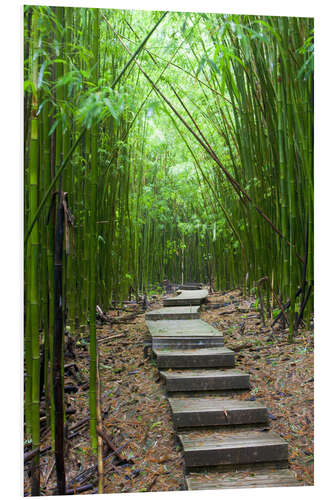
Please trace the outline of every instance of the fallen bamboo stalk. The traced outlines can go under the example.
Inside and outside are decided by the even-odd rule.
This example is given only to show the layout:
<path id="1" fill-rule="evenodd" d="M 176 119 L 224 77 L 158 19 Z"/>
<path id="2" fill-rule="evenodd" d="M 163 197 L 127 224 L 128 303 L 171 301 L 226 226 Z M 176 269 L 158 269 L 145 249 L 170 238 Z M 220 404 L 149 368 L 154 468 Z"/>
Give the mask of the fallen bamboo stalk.
<path id="1" fill-rule="evenodd" d="M 75 488 L 71 488 L 66 490 L 66 495 L 74 495 L 74 494 L 82 492 L 87 491 L 94 488 L 94 485 L 91 483 L 88 484 L 83 486 L 80 486 Z"/>
<path id="2" fill-rule="evenodd" d="M 125 333 L 120 333 L 122 334 L 117 334 L 110 336 L 106 338 L 100 339 L 99 338 L 98 343 L 103 343 L 113 339 L 125 336 Z"/>
<path id="3" fill-rule="evenodd" d="M 223 315 L 231 314 L 237 312 L 237 311 L 236 309 L 229 311 L 223 311 L 218 314 L 222 316 Z"/>
<path id="4" fill-rule="evenodd" d="M 235 352 L 239 352 L 241 350 L 255 346 L 254 345 L 254 343 L 243 343 L 245 344 L 235 345 L 237 346 L 230 345 L 229 347 L 231 350 Z"/>
<path id="5" fill-rule="evenodd" d="M 305 344 L 301 341 L 296 341 L 291 344 L 288 342 L 284 342 L 273 344 L 263 346 L 259 346 L 253 343 L 254 344 L 246 344 L 238 346 L 239 347 L 235 346 L 236 347 L 229 346 L 233 351 L 237 352 L 241 350 L 244 350 L 254 348 L 258 351 L 264 350 L 267 349 L 271 349 L 274 347 L 278 348 L 298 344 Z"/>
<path id="6" fill-rule="evenodd" d="M 99 428 L 97 428 L 97 432 L 100 436 L 105 442 L 109 448 L 109 449 L 113 451 L 116 457 L 121 461 L 128 461 L 126 460 L 128 459 L 118 452 L 118 450 L 115 446 L 110 440 L 106 433 L 104 432 Z"/>
<path id="7" fill-rule="evenodd" d="M 146 490 L 147 492 L 151 490 L 151 489 L 155 483 L 159 475 L 160 474 L 155 473 L 153 478 L 148 486 Z"/>
<path id="8" fill-rule="evenodd" d="M 133 313 L 121 318 L 110 318 L 109 321 L 112 324 L 117 324 L 126 323 L 133 320 L 134 319 L 138 316 L 146 313 L 144 312 L 146 311 L 138 311 L 140 312 Z"/>
<path id="9" fill-rule="evenodd" d="M 55 459 L 54 459 L 51 466 L 48 471 L 44 481 L 43 486 L 45 488 L 48 482 L 53 470 L 55 466 Z"/>
<path id="10" fill-rule="evenodd" d="M 68 434 L 74 431 L 75 431 L 81 427 L 88 424 L 90 417 L 86 417 L 80 421 L 76 424 L 74 425 L 69 429 L 68 430 Z"/>
<path id="11" fill-rule="evenodd" d="M 97 465 L 93 465 L 87 469 L 76 476 L 71 482 L 72 485 L 78 483 L 82 483 L 88 480 L 97 470 Z M 104 462 L 113 457 L 123 448 L 128 444 L 129 440 L 127 440 L 124 444 L 119 447 L 114 451 L 105 457 L 103 459 Z"/>
<path id="12" fill-rule="evenodd" d="M 40 449 L 39 447 L 35 448 L 34 449 L 29 451 L 24 454 L 24 463 L 25 463 L 33 458 L 39 453 L 41 455 L 45 453 L 51 449 L 51 446 L 47 446 L 41 450 Z"/>
<path id="13" fill-rule="evenodd" d="M 279 313 L 271 324 L 270 326 L 273 327 L 277 322 L 283 315 L 283 314 L 290 306 L 290 300 L 289 300 L 285 303 L 287 304 L 282 304 L 283 311 L 283 312 L 282 312 L 282 308 L 280 313 Z M 302 292 L 302 288 L 300 287 L 297 291 L 295 295 L 295 298 L 297 298 L 300 294 Z"/>

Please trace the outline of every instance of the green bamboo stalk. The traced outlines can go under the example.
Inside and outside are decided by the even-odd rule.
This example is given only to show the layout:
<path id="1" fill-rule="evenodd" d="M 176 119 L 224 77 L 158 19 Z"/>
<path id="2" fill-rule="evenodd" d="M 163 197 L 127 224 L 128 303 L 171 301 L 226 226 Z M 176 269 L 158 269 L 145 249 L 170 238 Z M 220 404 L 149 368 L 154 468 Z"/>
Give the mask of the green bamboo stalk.
<path id="1" fill-rule="evenodd" d="M 96 242 L 97 238 L 96 229 L 96 202 L 97 190 L 98 168 L 98 156 L 97 152 L 98 144 L 98 126 L 94 124 L 91 131 L 91 153 L 90 192 L 90 205 L 89 228 L 90 232 L 89 251 L 89 320 L 90 342 L 90 361 L 89 394 L 90 426 L 91 445 L 93 452 L 97 454 L 97 432 L 96 427 L 97 423 L 96 406 L 97 408 L 96 389 L 97 352 L 96 331 L 96 252 L 97 246 Z M 99 9 L 93 9 L 92 36 L 92 45 L 93 57 L 95 64 L 92 77 L 94 85 L 97 85 L 99 72 Z"/>
<path id="2" fill-rule="evenodd" d="M 43 225 L 43 262 L 42 264 L 45 275 L 43 282 L 44 283 L 43 294 L 46 305 L 43 312 L 44 324 L 44 382 L 45 404 L 48 423 L 49 425 L 51 421 L 50 404 L 50 398 L 51 386 L 49 383 L 49 371 L 50 349 L 50 331 L 53 327 L 53 323 L 50 323 L 50 308 L 49 285 L 48 252 L 48 228 L 46 218 L 44 218 Z M 50 181 L 50 140 L 48 132 L 49 132 L 49 102 L 46 102 L 42 112 L 42 132 L 43 136 L 41 144 L 42 144 L 42 151 L 40 152 L 42 160 L 43 191 L 46 189 Z"/>
<path id="3" fill-rule="evenodd" d="M 36 224 L 31 234 L 30 247 L 30 319 L 31 335 L 32 373 L 32 389 L 31 393 L 32 399 L 32 444 L 33 448 L 39 448 L 40 444 L 40 350 L 39 329 L 40 325 L 39 306 L 38 264 L 39 256 L 39 228 Z M 32 81 L 37 92 L 33 94 L 32 103 L 31 130 L 29 165 L 29 208 L 30 218 L 35 212 L 38 205 L 38 189 L 39 149 L 38 126 L 39 121 L 37 114 L 38 107 L 37 94 L 38 66 L 38 60 L 35 56 L 32 63 Z M 39 496 L 40 492 L 39 452 L 33 460 L 32 475 L 32 495 Z M 32 21 L 33 53 L 38 49 L 38 38 L 39 34 L 38 29 L 38 10 L 34 9 Z"/>

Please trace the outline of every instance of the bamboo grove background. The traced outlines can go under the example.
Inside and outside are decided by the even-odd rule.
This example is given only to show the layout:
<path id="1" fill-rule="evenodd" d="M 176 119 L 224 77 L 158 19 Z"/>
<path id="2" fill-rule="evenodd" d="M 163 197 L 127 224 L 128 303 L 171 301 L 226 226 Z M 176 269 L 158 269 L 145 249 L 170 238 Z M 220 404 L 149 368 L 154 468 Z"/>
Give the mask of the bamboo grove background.
<path id="1" fill-rule="evenodd" d="M 77 338 L 90 329 L 90 425 L 92 449 L 97 450 L 96 417 L 96 304 L 106 311 L 113 302 L 159 291 L 165 278 L 172 282 L 203 281 L 219 290 L 238 287 L 270 297 L 273 289 L 276 308 L 289 301 L 289 341 L 303 316 L 309 325 L 313 304 L 313 19 L 303 18 L 271 17 L 234 15 L 168 13 L 75 8 L 24 7 L 24 126 L 25 318 L 25 436 L 38 448 L 40 440 L 39 418 L 41 400 L 45 401 L 46 414 L 52 430 L 59 472 L 64 466 L 59 449 L 62 437 L 55 433 L 63 419 L 63 345 L 64 331 Z M 32 494 L 39 494 L 39 455 L 35 455 Z M 57 392 L 52 390 L 52 377 L 57 379 Z"/>

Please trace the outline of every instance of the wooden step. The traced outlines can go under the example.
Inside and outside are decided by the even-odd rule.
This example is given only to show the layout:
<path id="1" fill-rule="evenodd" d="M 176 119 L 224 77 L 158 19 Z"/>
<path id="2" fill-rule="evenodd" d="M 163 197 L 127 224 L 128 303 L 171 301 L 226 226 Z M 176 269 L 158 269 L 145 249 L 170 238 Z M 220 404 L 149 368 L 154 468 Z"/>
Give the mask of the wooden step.
<path id="1" fill-rule="evenodd" d="M 267 422 L 268 418 L 267 408 L 256 401 L 248 401 L 233 399 L 218 398 L 169 398 L 169 402 L 172 410 L 172 416 L 174 424 L 176 428 L 187 427 L 215 426 L 254 424 Z"/>
<path id="2" fill-rule="evenodd" d="M 214 432 L 204 431 L 178 434 L 183 447 L 185 465 L 187 468 L 194 467 L 200 467 L 230 464 L 247 464 L 261 462 L 280 461 L 284 461 L 288 459 L 288 444 L 277 433 L 270 431 L 227 432 L 221 431 Z"/>
<path id="3" fill-rule="evenodd" d="M 190 349 L 204 347 L 219 347 L 224 345 L 223 333 L 209 324 L 199 319 L 186 319 L 164 320 L 155 321 L 145 320 L 152 340 L 152 348 L 173 348 Z"/>
<path id="4" fill-rule="evenodd" d="M 207 299 L 208 295 L 208 290 L 183 290 L 179 295 L 175 297 L 171 297 L 163 299 L 163 307 L 178 306 L 184 306 L 199 305 L 203 303 Z"/>
<path id="5" fill-rule="evenodd" d="M 179 288 L 181 290 L 195 290 L 202 289 L 202 286 L 204 286 L 200 283 L 188 283 L 186 284 L 180 285 Z"/>
<path id="6" fill-rule="evenodd" d="M 208 348 L 188 349 L 184 350 L 180 349 L 155 349 L 153 350 L 156 356 L 157 366 L 160 368 L 199 368 L 222 367 L 233 367 L 235 363 L 234 359 L 235 353 L 231 350 L 225 347 L 221 347 L 217 348 Z"/>
<path id="7" fill-rule="evenodd" d="M 275 487 L 302 486 L 302 482 L 297 480 L 294 473 L 289 469 L 277 469 L 266 467 L 259 470 L 255 470 L 249 469 L 245 471 L 229 471 L 225 473 L 220 472 L 196 473 L 190 473 L 185 478 L 186 486 L 188 490 L 208 490 L 234 488 L 258 488 Z"/>
<path id="8" fill-rule="evenodd" d="M 179 337 L 152 337 L 150 340 L 150 344 L 153 348 L 158 350 L 165 349 L 180 350 L 184 351 L 196 349 L 216 348 L 220 348 L 224 346 L 224 341 L 223 337 L 215 337 L 199 336 L 187 337 L 189 336 L 183 338 Z"/>
<path id="9" fill-rule="evenodd" d="M 186 319 L 184 320 L 175 318 L 169 319 L 164 318 L 158 321 L 150 320 L 150 316 L 154 311 L 150 313 L 146 313 L 146 323 L 152 337 L 178 337 L 182 338 L 187 337 L 223 337 L 222 332 L 218 330 L 211 325 L 199 319 Z M 184 309 L 198 309 L 198 305 L 192 308 L 188 307 L 186 308 L 170 307 L 163 309 L 166 313 L 171 310 L 175 310 L 175 312 Z"/>
<path id="10" fill-rule="evenodd" d="M 183 307 L 172 307 L 162 308 L 155 310 L 147 312 L 145 315 L 146 320 L 152 321 L 165 320 L 183 320 L 200 319 L 199 306 L 185 306 Z"/>
<path id="11" fill-rule="evenodd" d="M 161 371 L 160 373 L 166 384 L 166 389 L 169 392 L 184 391 L 204 391 L 234 389 L 246 389 L 250 387 L 249 374 L 240 371 L 235 369 L 217 370 L 200 369 L 196 370 L 187 370 Z"/>

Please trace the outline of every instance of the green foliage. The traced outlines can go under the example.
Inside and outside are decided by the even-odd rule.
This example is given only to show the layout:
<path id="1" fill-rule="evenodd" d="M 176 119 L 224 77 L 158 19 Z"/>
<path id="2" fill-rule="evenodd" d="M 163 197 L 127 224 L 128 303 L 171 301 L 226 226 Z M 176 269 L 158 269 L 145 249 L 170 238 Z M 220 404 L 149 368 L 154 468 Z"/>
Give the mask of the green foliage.
<path id="1" fill-rule="evenodd" d="M 281 312 L 281 310 L 279 309 L 274 309 L 272 312 L 273 318 L 275 319 Z"/>
<path id="2" fill-rule="evenodd" d="M 124 110 L 124 97 L 118 93 L 111 91 L 111 89 L 99 89 L 91 91 L 87 96 L 82 98 L 77 113 L 78 119 L 80 124 L 88 129 L 90 129 L 93 123 L 96 124 L 104 121 L 111 117 L 119 121 L 121 114 Z"/>

